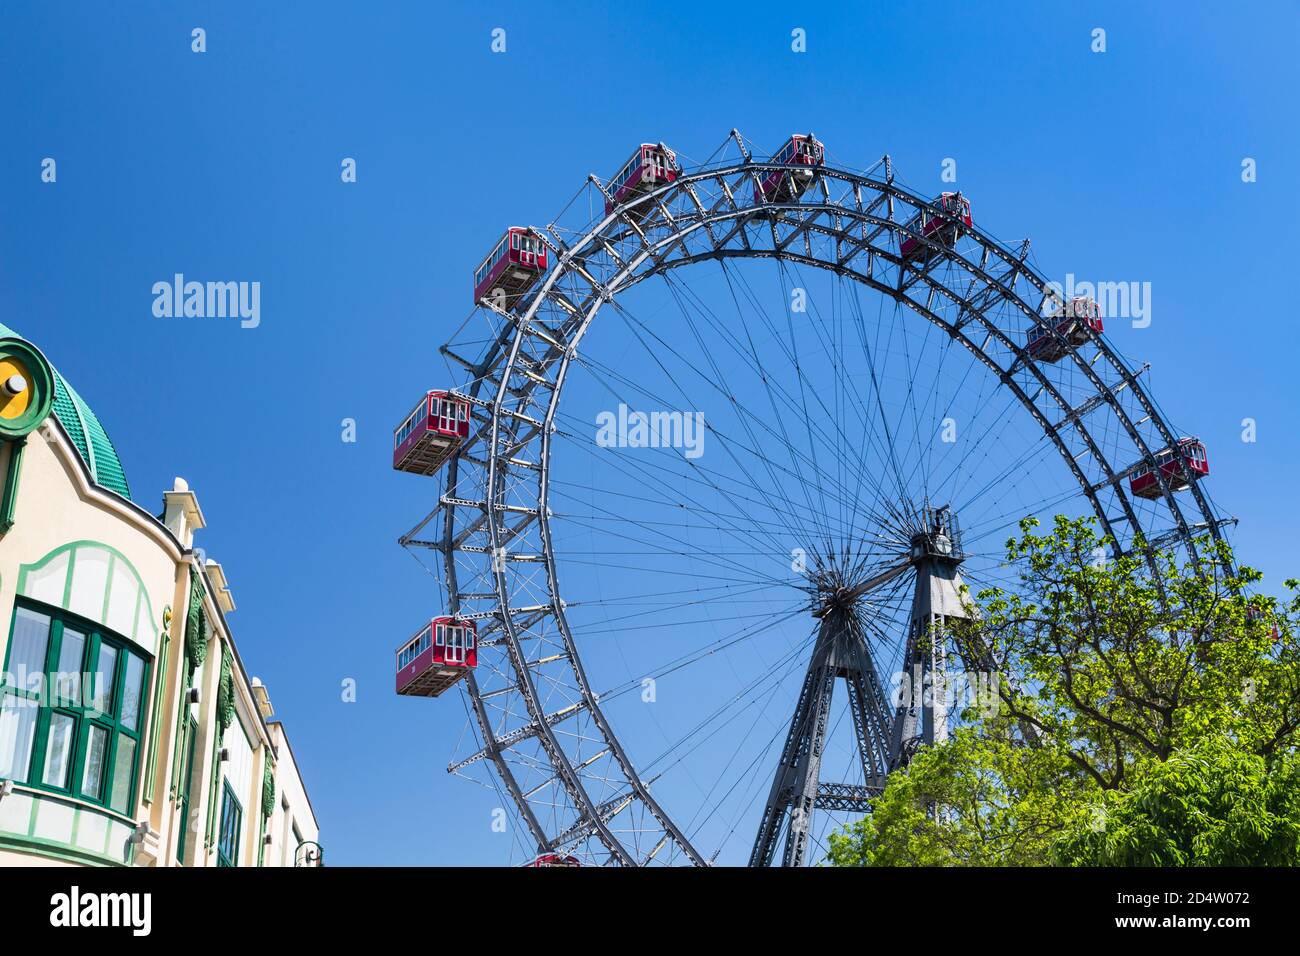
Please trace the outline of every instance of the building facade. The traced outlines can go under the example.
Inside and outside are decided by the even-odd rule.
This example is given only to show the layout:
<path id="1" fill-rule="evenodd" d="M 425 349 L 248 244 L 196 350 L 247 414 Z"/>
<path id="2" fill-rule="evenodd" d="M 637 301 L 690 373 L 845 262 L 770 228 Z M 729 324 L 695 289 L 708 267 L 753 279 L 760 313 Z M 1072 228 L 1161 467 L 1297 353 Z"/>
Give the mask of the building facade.
<path id="1" fill-rule="evenodd" d="M 267 688 L 246 670 L 227 621 L 235 606 L 222 566 L 204 558 L 194 542 L 206 523 L 196 495 L 181 478 L 164 494 L 158 515 L 135 503 L 113 444 L 91 408 L 32 343 L 0 324 L 0 724 L 0 865 L 269 866 L 318 865 L 321 861 L 317 822 L 282 725 L 275 719 Z"/>

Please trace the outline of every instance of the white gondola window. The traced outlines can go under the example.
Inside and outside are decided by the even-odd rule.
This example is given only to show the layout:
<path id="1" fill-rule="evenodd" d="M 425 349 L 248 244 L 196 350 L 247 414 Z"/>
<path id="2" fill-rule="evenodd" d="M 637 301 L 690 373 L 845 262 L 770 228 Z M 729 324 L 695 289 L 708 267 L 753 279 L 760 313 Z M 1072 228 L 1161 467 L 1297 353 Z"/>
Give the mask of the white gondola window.
<path id="1" fill-rule="evenodd" d="M 428 413 L 426 404 L 422 401 L 418 407 L 398 429 L 394 437 L 394 449 L 398 448 L 415 431 L 422 426 Z"/>

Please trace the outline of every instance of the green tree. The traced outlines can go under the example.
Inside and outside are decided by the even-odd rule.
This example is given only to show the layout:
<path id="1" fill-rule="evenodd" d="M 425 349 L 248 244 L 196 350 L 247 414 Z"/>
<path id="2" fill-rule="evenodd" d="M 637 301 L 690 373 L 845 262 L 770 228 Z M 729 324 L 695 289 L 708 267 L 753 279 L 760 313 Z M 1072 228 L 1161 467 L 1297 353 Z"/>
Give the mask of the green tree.
<path id="1" fill-rule="evenodd" d="M 1168 760 L 1154 763 L 1134 777 L 1128 789 L 1104 791 L 1054 848 L 1053 860 L 1066 865 L 1151 866 L 1247 866 L 1256 865 L 1293 866 L 1300 862 L 1300 764 L 1292 753 L 1269 766 L 1259 755 L 1243 750 L 1227 736 L 1213 736 L 1195 745 L 1175 751 Z"/>
<path id="2" fill-rule="evenodd" d="M 1300 656 L 1295 638 L 1300 596 L 1281 607 L 1272 597 L 1246 595 L 1261 576 L 1253 569 L 1236 567 L 1226 545 L 1202 541 L 1199 562 L 1179 564 L 1171 552 L 1148 557 L 1142 549 L 1116 558 L 1089 520 L 1058 518 L 1049 533 L 1038 534 L 1032 518 L 1007 545 L 1008 560 L 1018 569 L 1020 587 L 980 591 L 970 622 L 955 622 L 952 638 L 968 667 L 998 674 L 997 707 L 984 714 L 971 707 L 948 743 L 920 751 L 905 771 L 895 774 L 867 817 L 831 838 L 829 862 L 839 865 L 987 865 L 1252 862 L 1300 864 L 1300 809 L 1294 796 L 1297 733 L 1300 728 Z"/>

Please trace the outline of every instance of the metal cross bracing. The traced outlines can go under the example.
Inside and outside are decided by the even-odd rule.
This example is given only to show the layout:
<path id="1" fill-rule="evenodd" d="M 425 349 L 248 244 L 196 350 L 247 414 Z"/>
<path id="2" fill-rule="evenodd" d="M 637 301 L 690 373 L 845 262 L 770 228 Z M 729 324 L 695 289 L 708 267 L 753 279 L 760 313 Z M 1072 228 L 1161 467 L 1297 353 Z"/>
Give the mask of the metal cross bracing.
<path id="1" fill-rule="evenodd" d="M 446 468 L 446 487 L 435 510 L 402 540 L 440 551 L 450 612 L 481 620 L 487 660 L 466 683 L 480 746 L 452 769 L 488 762 L 539 851 L 588 846 L 591 860 L 626 865 L 709 862 L 651 792 L 612 728 L 585 671 L 569 618 L 555 547 L 550 478 L 557 437 L 565 435 L 561 396 L 571 368 L 584 365 L 580 346 L 599 314 L 623 311 L 617 297 L 646 280 L 700 263 L 764 259 L 819 269 L 888 297 L 972 357 L 1043 431 L 1118 553 L 1140 533 L 1149 540 L 1180 543 L 1194 558 L 1198 532 L 1218 539 L 1222 523 L 1198 484 L 1177 498 L 1157 468 L 1163 497 L 1155 502 L 1132 500 L 1122 479 L 1178 439 L 1126 363 L 1095 333 L 1056 367 L 1036 362 L 1024 350 L 1024 330 L 1037 323 L 1060 337 L 1039 315 L 1049 284 L 1029 260 L 1027 242 L 1008 249 L 978 227 L 964 227 L 951 249 L 907 228 L 917 210 L 945 218 L 945 211 L 896 182 L 887 158 L 863 173 L 824 164 L 800 198 L 773 204 L 756 197 L 756 177 L 786 168 L 741 151 L 740 157 L 686 170 L 674 181 L 589 220 L 580 215 L 548 226 L 543 237 L 555 263 L 539 285 L 504 309 L 484 302 L 479 310 L 488 335 L 447 344 L 441 351 L 466 374 L 462 392 L 473 401 L 471 435 Z M 855 618 L 834 614 L 822 619 L 783 763 L 798 785 L 782 786 L 771 808 L 859 807 L 917 733 L 900 712 L 886 715 L 865 640 L 854 641 Z M 822 784 L 814 770 L 820 709 L 830 704 L 827 676 L 845 678 L 864 771 L 863 784 Z M 923 262 L 903 259 L 897 250 L 907 234 L 929 247 Z M 806 859 L 806 841 L 787 842 L 785 860 Z M 907 639 L 926 667 L 919 634 L 932 630 L 929 620 Z M 757 861 L 771 859 L 775 836 L 754 848 Z M 888 748 L 881 734 L 885 716 L 891 716 Z M 602 182 L 593 175 L 590 188 L 607 198 Z M 766 810 L 761 833 L 771 833 Z"/>

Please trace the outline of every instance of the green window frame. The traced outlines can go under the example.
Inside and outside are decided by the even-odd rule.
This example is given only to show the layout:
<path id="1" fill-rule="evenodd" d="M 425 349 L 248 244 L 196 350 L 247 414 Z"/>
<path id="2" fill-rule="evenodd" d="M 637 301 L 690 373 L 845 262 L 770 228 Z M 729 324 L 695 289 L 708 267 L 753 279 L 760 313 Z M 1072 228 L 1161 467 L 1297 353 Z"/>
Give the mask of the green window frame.
<path id="1" fill-rule="evenodd" d="M 40 602 L 20 599 L 15 603 L 0 694 L 0 754 L 11 754 L 3 775 L 34 789 L 83 800 L 129 818 L 134 817 L 143 747 L 147 728 L 152 661 L 133 644 L 93 622 Z M 32 680 L 37 666 L 40 678 Z"/>
<path id="2" fill-rule="evenodd" d="M 228 781 L 223 779 L 223 789 L 218 847 L 218 867 L 237 867 L 237 859 L 240 827 L 242 820 L 242 807 Z"/>
<path id="3" fill-rule="evenodd" d="M 191 820 L 191 799 L 195 752 L 198 733 L 198 722 L 192 717 L 188 717 L 185 725 L 187 740 L 184 752 L 184 761 L 181 769 L 180 832 L 177 842 L 176 861 L 183 865 L 188 835 L 192 827 L 197 829 L 196 821 Z"/>

